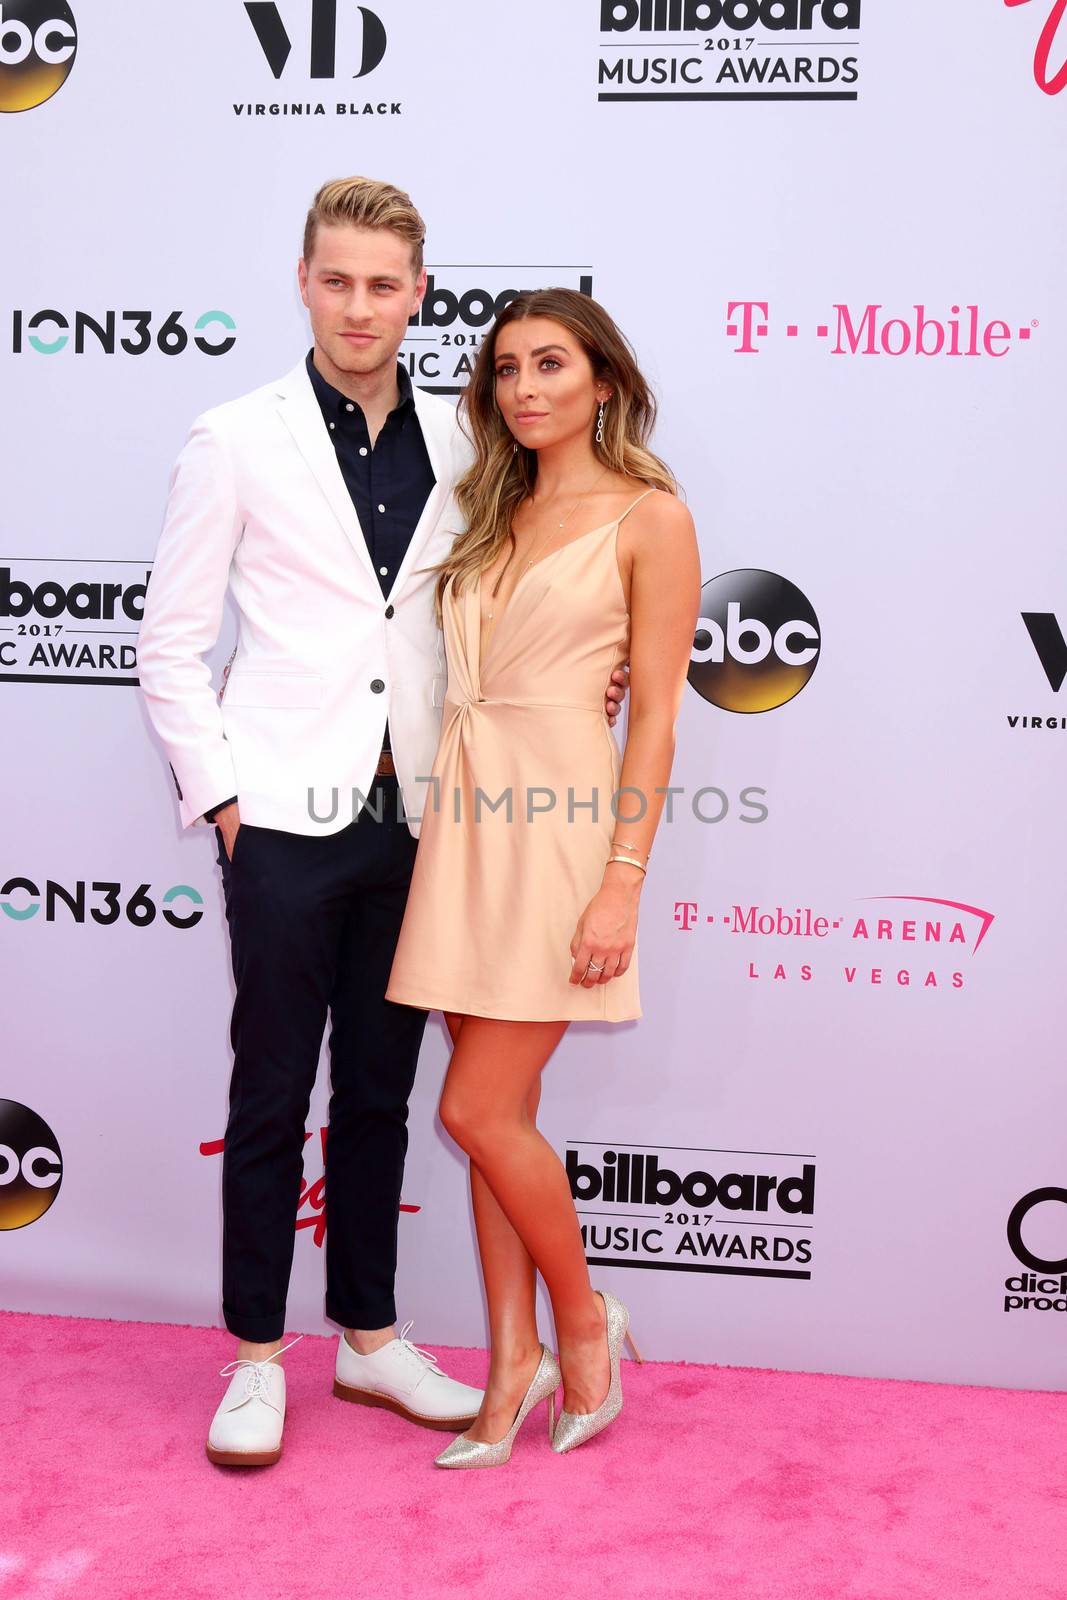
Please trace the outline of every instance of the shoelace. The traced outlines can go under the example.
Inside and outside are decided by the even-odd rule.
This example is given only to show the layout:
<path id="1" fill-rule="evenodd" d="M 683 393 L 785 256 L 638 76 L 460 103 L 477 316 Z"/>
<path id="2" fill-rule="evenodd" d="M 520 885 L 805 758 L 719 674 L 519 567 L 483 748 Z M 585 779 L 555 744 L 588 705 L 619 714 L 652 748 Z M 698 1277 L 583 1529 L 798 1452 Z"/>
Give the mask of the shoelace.
<path id="1" fill-rule="evenodd" d="M 429 1352 L 413 1344 L 407 1337 L 413 1326 L 413 1319 L 411 1319 L 400 1329 L 399 1340 L 402 1347 L 415 1356 L 432 1372 L 444 1376 L 436 1361 L 435 1357 Z"/>
<path id="2" fill-rule="evenodd" d="M 246 1385 L 244 1399 L 249 1400 L 258 1396 L 269 1404 L 274 1404 L 267 1385 L 266 1368 L 272 1364 L 277 1364 L 272 1357 L 257 1363 L 246 1359 L 233 1360 L 221 1369 L 219 1376 L 230 1377 L 242 1369 L 246 1369 Z M 304 1336 L 299 1335 L 293 1340 L 275 1353 L 279 1355 L 292 1348 Z"/>

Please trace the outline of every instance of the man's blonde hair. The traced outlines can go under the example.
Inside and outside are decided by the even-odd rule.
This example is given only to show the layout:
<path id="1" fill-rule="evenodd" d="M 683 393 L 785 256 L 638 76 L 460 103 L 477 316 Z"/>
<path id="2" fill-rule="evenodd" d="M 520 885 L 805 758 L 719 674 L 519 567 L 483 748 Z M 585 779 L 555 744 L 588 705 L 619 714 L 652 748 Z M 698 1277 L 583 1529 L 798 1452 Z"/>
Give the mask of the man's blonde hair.
<path id="1" fill-rule="evenodd" d="M 413 274 L 417 278 L 423 267 L 424 222 L 407 193 L 390 184 L 360 176 L 329 181 L 319 189 L 308 213 L 304 230 L 303 255 L 305 262 L 310 262 L 319 224 L 349 224 L 362 227 L 386 229 L 406 240 L 411 245 Z"/>

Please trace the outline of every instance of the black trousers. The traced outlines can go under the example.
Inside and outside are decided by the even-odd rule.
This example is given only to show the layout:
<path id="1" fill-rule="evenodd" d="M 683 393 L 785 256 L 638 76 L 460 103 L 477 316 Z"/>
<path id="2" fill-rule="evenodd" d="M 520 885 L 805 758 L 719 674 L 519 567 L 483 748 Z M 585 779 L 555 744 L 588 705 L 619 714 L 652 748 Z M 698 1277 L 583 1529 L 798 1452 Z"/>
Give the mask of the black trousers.
<path id="1" fill-rule="evenodd" d="M 281 1337 L 293 1254 L 307 1113 L 328 1014 L 331 1087 L 325 1166 L 326 1313 L 344 1327 L 379 1329 L 396 1321 L 394 1286 L 400 1193 L 407 1142 L 407 1106 L 428 1013 L 384 1000 L 410 883 L 416 844 L 401 816 L 396 778 L 376 778 L 365 810 L 340 833 L 311 837 L 241 823 L 231 863 L 217 831 L 236 993 L 230 1030 L 234 1059 L 223 1160 L 223 1313 L 228 1330 L 247 1341 L 266 1342 Z"/>

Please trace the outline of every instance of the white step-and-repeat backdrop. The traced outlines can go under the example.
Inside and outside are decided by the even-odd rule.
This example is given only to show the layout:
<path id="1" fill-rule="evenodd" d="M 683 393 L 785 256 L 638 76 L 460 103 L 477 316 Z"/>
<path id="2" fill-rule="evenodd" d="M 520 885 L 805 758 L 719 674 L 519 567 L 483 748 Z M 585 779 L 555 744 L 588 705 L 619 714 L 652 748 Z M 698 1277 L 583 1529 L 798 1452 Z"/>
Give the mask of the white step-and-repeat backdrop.
<path id="1" fill-rule="evenodd" d="M 0 1091 L 0 1274 L 4 1307 L 193 1323 L 218 1321 L 220 1143 L 225 1120 L 231 980 L 212 832 L 179 829 L 173 785 L 137 692 L 136 637 L 170 470 L 193 415 L 288 370 L 310 341 L 294 278 L 305 209 L 323 179 L 364 172 L 407 187 L 429 221 L 430 294 L 403 352 L 417 383 L 455 395 L 495 308 L 520 287 L 565 283 L 594 293 L 628 331 L 662 401 L 657 445 L 679 474 L 699 528 L 706 590 L 679 729 L 673 816 L 658 838 L 641 916 L 644 1020 L 618 1028 L 573 1026 L 548 1070 L 543 1125 L 569 1166 L 596 1280 L 622 1294 L 653 1357 L 1018 1386 L 1061 1387 L 1067 1304 L 1067 1091 L 1063 1072 L 1067 573 L 1063 486 L 1067 21 L 1052 0 L 450 0 L 261 0 L 125 1 L 4 0 L 0 16 L 3 250 L 0 337 L 5 404 L 0 639 L 5 766 L 0 906 L 4 1044 Z M 400 1301 L 423 1341 L 485 1342 L 463 1165 L 434 1120 L 446 1035 L 433 1018 L 422 1057 L 401 1221 Z M 309 1125 L 290 1322 L 322 1329 L 324 1080 Z M 232 646 L 231 619 L 213 657 L 217 671 Z"/>

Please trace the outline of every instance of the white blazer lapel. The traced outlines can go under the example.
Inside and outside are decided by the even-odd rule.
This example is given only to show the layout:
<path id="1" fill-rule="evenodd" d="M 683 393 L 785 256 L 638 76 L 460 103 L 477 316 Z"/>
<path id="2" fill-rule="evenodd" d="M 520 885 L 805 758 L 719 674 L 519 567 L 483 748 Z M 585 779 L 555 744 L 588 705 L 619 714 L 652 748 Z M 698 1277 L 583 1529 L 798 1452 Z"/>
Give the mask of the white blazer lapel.
<path id="1" fill-rule="evenodd" d="M 279 384 L 279 412 L 327 501 L 367 572 L 377 582 L 367 542 L 337 460 L 336 454 L 303 361 Z"/>
<path id="2" fill-rule="evenodd" d="M 416 411 L 435 478 L 435 484 L 428 497 L 395 579 L 394 588 L 399 588 L 419 562 L 419 556 L 436 526 L 454 486 L 453 477 L 454 471 L 449 443 L 450 427 L 442 427 L 440 408 L 427 404 L 419 388 L 414 388 L 414 395 Z"/>

